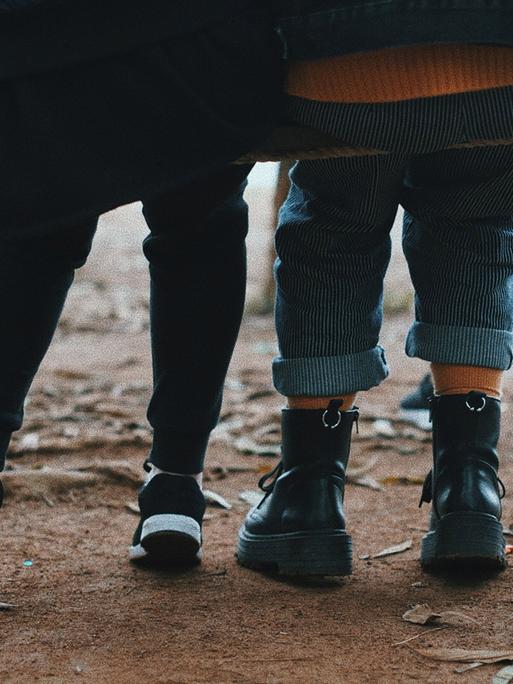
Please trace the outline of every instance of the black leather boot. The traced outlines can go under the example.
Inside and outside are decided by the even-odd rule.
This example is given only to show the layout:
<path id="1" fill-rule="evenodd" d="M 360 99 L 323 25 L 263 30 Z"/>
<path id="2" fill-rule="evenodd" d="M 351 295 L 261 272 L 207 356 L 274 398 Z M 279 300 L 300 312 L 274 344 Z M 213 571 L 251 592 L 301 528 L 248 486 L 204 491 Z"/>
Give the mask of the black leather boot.
<path id="1" fill-rule="evenodd" d="M 421 562 L 426 568 L 449 565 L 458 562 L 466 567 L 479 566 L 502 568 L 505 562 L 505 546 L 501 522 L 501 499 L 504 494 L 504 488 L 498 476 L 499 461 L 496 449 L 500 430 L 500 401 L 481 392 L 473 391 L 466 395 L 432 397 L 431 404 L 434 465 L 425 482 L 420 504 L 425 501 L 432 504 L 430 530 L 422 539 Z"/>
<path id="2" fill-rule="evenodd" d="M 345 472 L 349 455 L 352 426 L 358 417 L 358 409 L 343 412 L 339 411 L 340 401 L 332 401 L 326 410 L 305 410 L 287 409 L 282 412 L 282 460 L 275 470 L 260 481 L 259 485 L 266 494 L 260 504 L 250 511 L 239 533 L 237 556 L 240 564 L 254 568 L 271 569 L 287 575 L 349 575 L 352 569 L 352 542 L 346 531 L 343 504 Z"/>

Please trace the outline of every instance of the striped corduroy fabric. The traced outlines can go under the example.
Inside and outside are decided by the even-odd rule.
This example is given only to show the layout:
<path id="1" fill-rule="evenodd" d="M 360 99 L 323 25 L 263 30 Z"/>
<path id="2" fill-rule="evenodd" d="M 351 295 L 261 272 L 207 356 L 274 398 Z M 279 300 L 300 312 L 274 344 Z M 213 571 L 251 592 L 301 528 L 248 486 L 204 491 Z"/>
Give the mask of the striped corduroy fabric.
<path id="1" fill-rule="evenodd" d="M 507 369 L 512 363 L 513 343 L 513 145 L 446 151 L 446 146 L 479 138 L 513 137 L 513 87 L 377 105 L 319 103 L 291 97 L 289 111 L 299 123 L 319 127 L 351 144 L 387 150 L 390 154 L 367 157 L 299 162 L 292 171 L 292 189 L 281 216 L 277 237 L 277 323 L 281 354 L 272 365 L 276 389 L 287 396 L 337 396 L 378 385 L 388 372 L 382 349 L 378 344 L 381 321 L 382 283 L 390 252 L 389 231 L 400 203 L 406 210 L 404 245 L 417 295 L 417 315 L 407 339 L 407 353 L 430 361 Z"/>

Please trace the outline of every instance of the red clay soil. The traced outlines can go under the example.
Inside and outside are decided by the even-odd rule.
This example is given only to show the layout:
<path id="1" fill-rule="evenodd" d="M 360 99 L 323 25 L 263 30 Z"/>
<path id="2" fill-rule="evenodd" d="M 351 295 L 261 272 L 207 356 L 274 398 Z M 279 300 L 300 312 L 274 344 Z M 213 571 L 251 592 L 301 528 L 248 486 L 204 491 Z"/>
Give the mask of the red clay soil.
<path id="1" fill-rule="evenodd" d="M 491 578 L 424 574 L 418 562 L 420 540 L 427 523 L 428 507 L 419 510 L 420 481 L 429 469 L 430 445 L 426 434 L 398 422 L 398 401 L 425 369 L 420 362 L 403 359 L 402 347 L 410 316 L 403 313 L 390 316 L 382 335 L 394 370 L 390 380 L 360 399 L 361 431 L 354 441 L 352 465 L 369 468 L 368 476 L 382 487 L 378 490 L 350 484 L 347 489 L 348 520 L 355 547 L 354 575 L 350 578 L 313 581 L 283 579 L 238 567 L 234 554 L 237 530 L 248 508 L 239 493 L 255 489 L 260 474 L 276 462 L 276 456 L 242 453 L 252 448 L 239 440 L 243 436 L 275 453 L 280 400 L 272 391 L 269 368 L 275 345 L 271 317 L 247 317 L 229 377 L 222 422 L 209 451 L 206 487 L 228 499 L 231 510 L 208 507 L 203 564 L 189 572 L 142 570 L 127 562 L 127 548 L 138 517 L 126 505 L 137 502 L 132 473 L 140 473 L 149 437 L 143 414 L 150 388 L 145 266 L 137 245 L 143 233 L 140 226 L 131 227 L 134 209 L 106 217 L 89 265 L 80 273 L 60 330 L 33 389 L 27 409 L 27 424 L 14 445 L 12 473 L 37 472 L 45 465 L 56 471 L 55 482 L 44 470 L 34 486 L 15 488 L 1 512 L 2 538 L 0 601 L 16 606 L 0 613 L 0 682 L 104 682 L 209 683 L 410 682 L 487 682 L 504 664 L 487 665 L 457 674 L 463 663 L 440 662 L 419 653 L 441 648 L 511 650 L 513 646 L 513 599 L 510 569 Z M 428 604 L 436 613 L 452 609 L 476 621 L 437 630 L 437 624 L 423 626 L 403 621 L 404 612 L 416 604 Z M 502 476 L 508 491 L 513 491 L 511 398 L 513 386 L 509 378 L 505 394 Z M 73 473 L 93 462 L 97 466 L 91 481 L 59 486 L 63 470 Z M 252 289 L 253 293 L 266 235 L 256 232 L 252 245 Z M 412 549 L 380 559 L 359 558 L 411 539 Z M 395 436 L 387 439 L 377 434 L 374 417 L 388 417 Z M 505 499 L 505 524 L 513 520 L 510 496 Z M 97 465 L 108 461 L 111 467 L 103 470 Z"/>

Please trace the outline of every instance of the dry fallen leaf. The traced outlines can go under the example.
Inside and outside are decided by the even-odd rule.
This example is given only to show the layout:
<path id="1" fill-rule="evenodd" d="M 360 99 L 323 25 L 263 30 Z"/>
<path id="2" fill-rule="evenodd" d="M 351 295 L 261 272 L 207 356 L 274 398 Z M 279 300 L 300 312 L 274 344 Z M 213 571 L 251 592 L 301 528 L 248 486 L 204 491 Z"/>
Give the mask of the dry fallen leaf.
<path id="1" fill-rule="evenodd" d="M 232 508 L 231 504 L 225 499 L 220 495 L 210 490 L 204 490 L 203 493 L 205 500 L 207 504 L 217 506 L 229 510 Z"/>
<path id="2" fill-rule="evenodd" d="M 410 549 L 413 543 L 411 539 L 409 539 L 399 544 L 385 549 L 376 554 L 372 554 L 372 558 L 380 558 L 404 552 Z"/>
<path id="3" fill-rule="evenodd" d="M 0 611 L 7 611 L 16 608 L 16 606 L 17 605 L 8 603 L 0 602 Z"/>
<path id="4" fill-rule="evenodd" d="M 92 377 L 90 373 L 82 372 L 77 370 L 71 369 L 59 368 L 54 370 L 54 375 L 62 379 L 77 380 L 86 380 Z"/>
<path id="5" fill-rule="evenodd" d="M 393 427 L 390 420 L 379 419 L 375 420 L 372 426 L 374 434 L 378 436 L 390 439 L 396 436 L 396 432 Z"/>
<path id="6" fill-rule="evenodd" d="M 369 473 L 375 466 L 379 460 L 377 456 L 373 456 L 375 457 L 370 458 L 366 463 L 359 465 L 353 461 L 352 465 L 347 468 L 346 475 L 351 478 L 356 478 L 365 474 Z"/>
<path id="7" fill-rule="evenodd" d="M 247 437 L 241 437 L 235 441 L 234 445 L 237 450 L 242 453 L 251 455 L 268 456 L 278 456 L 281 452 L 281 445 L 265 444 L 259 444 Z"/>
<path id="8" fill-rule="evenodd" d="M 464 673 L 482 666 L 484 664 L 480 662 L 474 662 L 457 668 L 455 668 L 454 672 L 460 674 Z"/>
<path id="9" fill-rule="evenodd" d="M 419 477 L 405 476 L 388 476 L 381 479 L 381 483 L 386 486 L 395 485 L 420 485 L 424 483 L 424 478 Z"/>
<path id="10" fill-rule="evenodd" d="M 239 499 L 247 503 L 251 506 L 255 506 L 259 504 L 262 499 L 263 493 L 259 491 L 246 490 L 239 494 Z"/>
<path id="11" fill-rule="evenodd" d="M 405 612 L 402 617 L 406 621 L 416 624 L 422 625 L 435 623 L 455 626 L 467 624 L 480 624 L 476 620 L 465 614 L 457 611 L 442 611 L 438 613 L 433 612 L 431 608 L 426 604 L 418 604 L 411 609 Z"/>
<path id="12" fill-rule="evenodd" d="M 513 666 L 506 666 L 500 670 L 494 675 L 492 680 L 492 684 L 507 684 L 513 681 Z"/>
<path id="13" fill-rule="evenodd" d="M 346 482 L 358 486 L 365 487 L 371 489 L 375 491 L 383 491 L 383 487 L 373 478 L 367 475 L 355 477 L 348 474 L 346 476 Z"/>
<path id="14" fill-rule="evenodd" d="M 403 620 L 416 624 L 420 624 L 423 625 L 431 623 L 439 619 L 441 615 L 433 612 L 431 608 L 426 604 L 418 604 L 411 609 L 405 612 L 402 616 Z"/>
<path id="15" fill-rule="evenodd" d="M 425 657 L 440 661 L 449 662 L 478 663 L 494 663 L 504 661 L 513 661 L 513 649 L 500 651 L 486 650 L 487 649 L 478 650 L 456 649 L 430 649 L 428 650 L 416 650 L 416 652 Z"/>
<path id="16" fill-rule="evenodd" d="M 359 556 L 360 560 L 364 560 L 381 558 L 392 555 L 398 554 L 408 550 L 412 547 L 413 543 L 411 539 L 409 539 L 402 543 L 385 549 L 375 554 L 368 554 Z"/>
<path id="17" fill-rule="evenodd" d="M 25 452 L 37 451 L 39 447 L 39 435 L 36 433 L 29 433 L 22 436 L 17 445 L 19 450 Z"/>

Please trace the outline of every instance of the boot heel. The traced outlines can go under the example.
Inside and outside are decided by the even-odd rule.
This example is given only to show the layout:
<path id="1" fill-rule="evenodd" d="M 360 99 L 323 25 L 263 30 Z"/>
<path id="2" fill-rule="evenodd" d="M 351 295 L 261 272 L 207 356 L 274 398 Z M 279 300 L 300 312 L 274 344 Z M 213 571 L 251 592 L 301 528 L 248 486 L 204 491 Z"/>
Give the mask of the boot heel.
<path id="1" fill-rule="evenodd" d="M 436 523 L 436 527 L 422 538 L 421 563 L 426 568 L 456 564 L 463 564 L 467 567 L 483 567 L 493 569 L 501 569 L 505 567 L 505 544 L 502 525 L 494 516 L 485 513 L 475 512 L 461 512 L 446 514 Z"/>
<path id="2" fill-rule="evenodd" d="M 287 533 L 272 535 L 257 535 L 249 533 L 242 527 L 239 533 L 237 557 L 240 564 L 255 569 L 265 569 L 287 575 L 318 576 L 343 576 L 350 575 L 352 571 L 352 539 L 344 530 L 319 531 L 312 533 L 305 532 Z"/>

